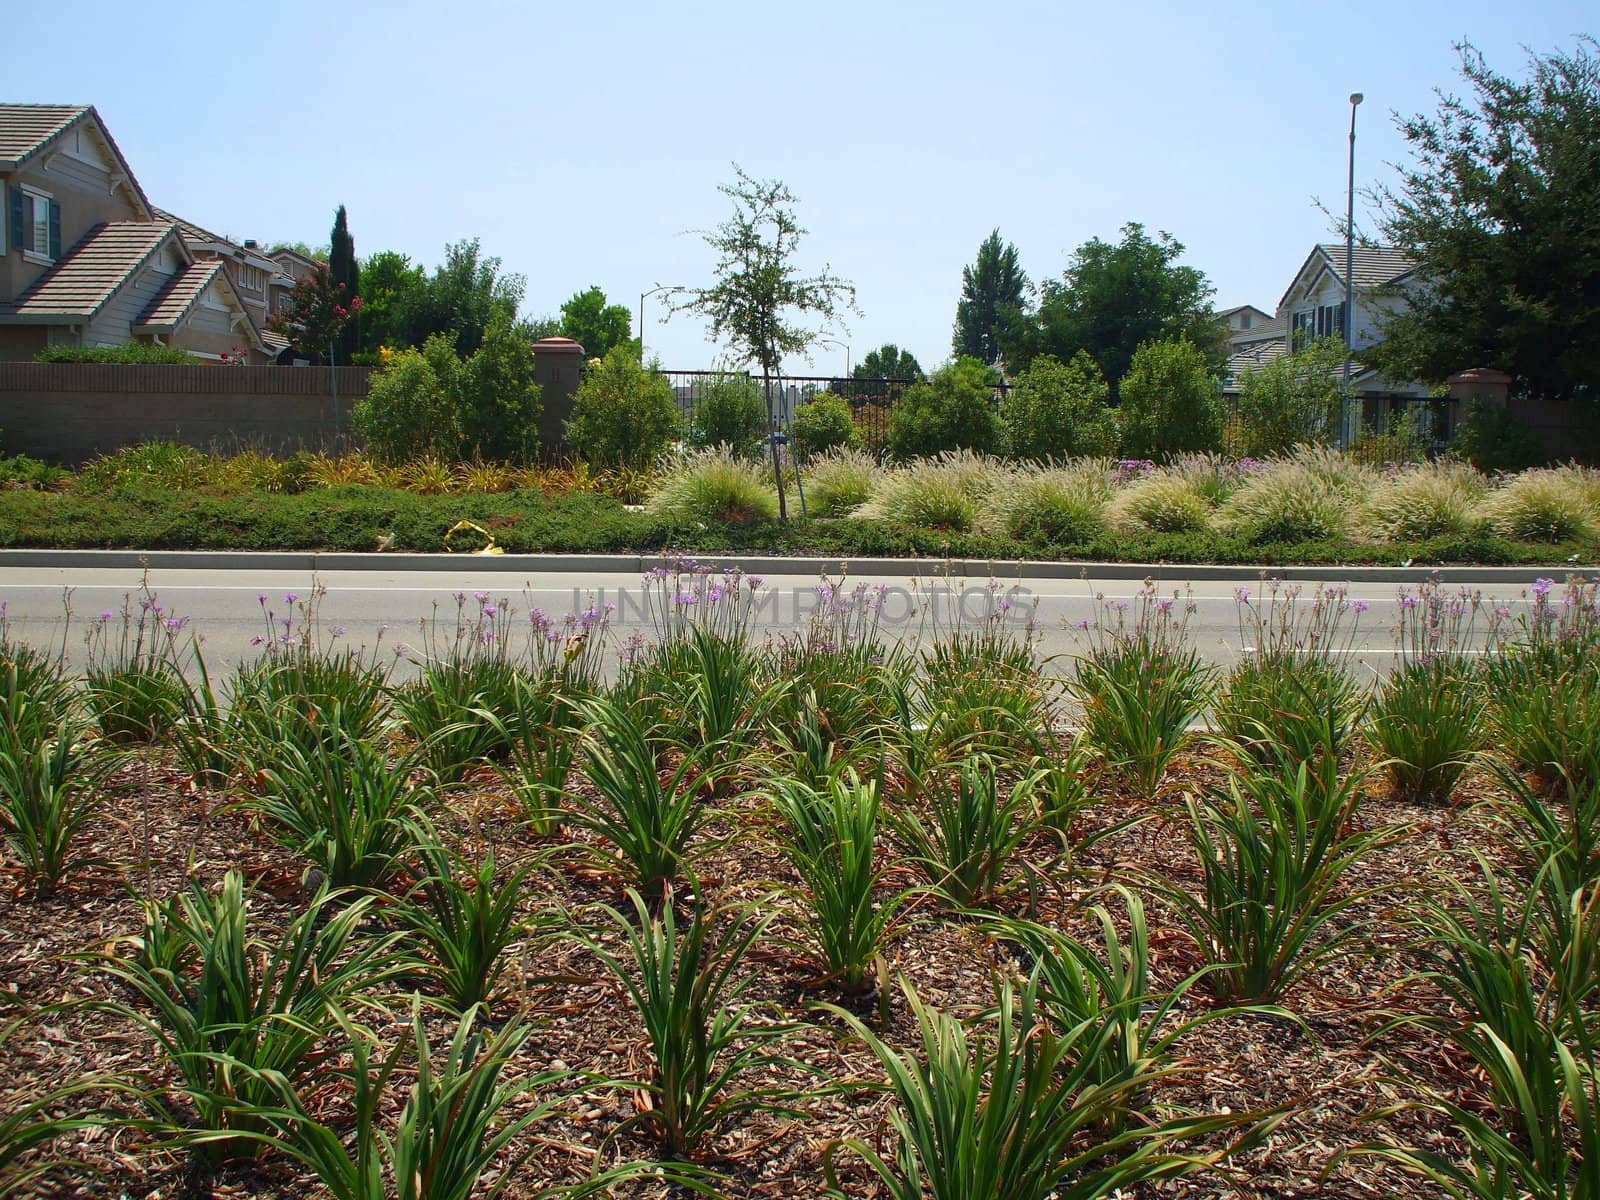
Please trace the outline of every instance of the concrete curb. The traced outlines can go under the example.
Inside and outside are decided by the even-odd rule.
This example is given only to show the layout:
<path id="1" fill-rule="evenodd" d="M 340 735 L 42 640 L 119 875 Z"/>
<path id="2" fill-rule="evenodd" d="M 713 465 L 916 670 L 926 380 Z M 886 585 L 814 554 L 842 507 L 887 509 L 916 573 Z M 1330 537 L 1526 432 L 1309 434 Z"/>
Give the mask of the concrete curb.
<path id="1" fill-rule="evenodd" d="M 1485 566 L 1395 567 L 1361 565 L 1289 566 L 871 558 L 840 558 L 707 554 L 698 560 L 718 567 L 737 566 L 754 575 L 849 576 L 855 578 L 920 576 L 930 578 L 1071 580 L 1085 577 L 1104 580 L 1249 581 L 1265 576 L 1289 580 L 1411 584 L 1437 575 L 1447 583 L 1520 585 L 1544 574 L 1558 579 L 1581 568 L 1565 564 L 1506 567 Z M 511 554 L 492 556 L 467 554 L 214 551 L 60 550 L 0 549 L 0 572 L 9 568 L 207 570 L 317 572 L 322 571 L 453 572 L 532 574 L 641 574 L 650 568 L 694 556 L 667 554 Z"/>

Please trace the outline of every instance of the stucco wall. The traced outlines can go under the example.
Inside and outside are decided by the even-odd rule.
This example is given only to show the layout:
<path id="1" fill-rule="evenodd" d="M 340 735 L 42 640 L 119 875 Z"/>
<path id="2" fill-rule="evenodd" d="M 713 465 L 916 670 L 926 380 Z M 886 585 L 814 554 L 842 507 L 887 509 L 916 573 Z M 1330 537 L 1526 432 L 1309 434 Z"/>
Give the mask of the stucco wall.
<path id="1" fill-rule="evenodd" d="M 0 450 L 74 465 L 129 444 L 158 439 L 225 451 L 251 446 L 277 453 L 334 448 L 334 402 L 329 369 L 319 368 L 0 363 Z M 339 427 L 348 443 L 350 407 L 368 391 L 369 368 L 344 367 L 337 370 Z"/>

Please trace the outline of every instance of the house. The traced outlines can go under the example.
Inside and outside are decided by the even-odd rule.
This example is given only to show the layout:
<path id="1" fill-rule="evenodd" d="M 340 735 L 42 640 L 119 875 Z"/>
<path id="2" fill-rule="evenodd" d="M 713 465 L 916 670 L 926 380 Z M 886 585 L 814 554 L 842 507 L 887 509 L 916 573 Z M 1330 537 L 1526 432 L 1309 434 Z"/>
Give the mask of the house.
<path id="1" fill-rule="evenodd" d="M 1230 318 L 1223 394 L 1236 397 L 1244 374 L 1285 354 L 1293 344 L 1321 336 L 1344 336 L 1346 249 L 1342 244 L 1319 244 L 1312 249 L 1278 302 L 1274 316 L 1266 322 L 1252 316 L 1245 324 Z M 1430 390 L 1416 382 L 1388 380 L 1360 362 L 1360 351 L 1380 341 L 1383 322 L 1404 303 L 1404 291 L 1419 284 L 1415 264 L 1396 248 L 1358 245 L 1353 250 L 1351 340 L 1354 353 L 1350 389 L 1359 402 L 1352 410 L 1353 434 L 1365 429 L 1383 430 L 1408 405 L 1431 400 Z M 1437 442 L 1447 441 L 1454 432 L 1456 413 L 1452 401 L 1430 402 L 1425 410 L 1428 434 Z M 1230 317 L 1242 309 L 1230 309 L 1218 317 Z"/>
<path id="2" fill-rule="evenodd" d="M 181 348 L 202 359 L 243 358 L 247 362 L 271 363 L 279 347 L 262 331 L 271 296 L 273 260 L 186 223 L 152 206 L 107 128 L 92 106 L 0 104 L 0 307 L 0 360 L 30 360 L 48 346 L 117 346 L 132 340 Z"/>

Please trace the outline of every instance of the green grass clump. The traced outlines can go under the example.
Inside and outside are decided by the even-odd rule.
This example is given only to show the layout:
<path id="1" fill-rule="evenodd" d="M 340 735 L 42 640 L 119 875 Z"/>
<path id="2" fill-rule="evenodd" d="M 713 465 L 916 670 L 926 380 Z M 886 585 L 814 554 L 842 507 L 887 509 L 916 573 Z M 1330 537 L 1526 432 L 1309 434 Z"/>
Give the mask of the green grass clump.
<path id="1" fill-rule="evenodd" d="M 803 469 L 802 480 L 809 512 L 812 517 L 834 518 L 846 516 L 869 499 L 883 472 L 874 456 L 864 451 L 845 446 L 836 446 L 813 457 Z"/>
<path id="2" fill-rule="evenodd" d="M 982 530 L 1028 542 L 1067 545 L 1090 543 L 1107 531 L 1104 509 L 1110 490 L 1104 471 L 1070 467 L 1028 467 L 993 491 L 978 524 Z"/>
<path id="3" fill-rule="evenodd" d="M 870 519 L 896 521 L 924 528 L 963 533 L 972 530 L 983 500 L 1009 475 L 1009 470 L 1000 460 L 959 449 L 931 458 L 915 459 L 902 468 L 886 473 L 857 514 Z"/>
<path id="4" fill-rule="evenodd" d="M 1377 483 L 1368 497 L 1361 521 L 1367 535 L 1386 542 L 1413 542 L 1442 537 L 1467 537 L 1478 524 L 1473 512 L 1486 491 L 1486 481 L 1473 467 L 1463 464 L 1440 462 L 1405 467 Z"/>
<path id="5" fill-rule="evenodd" d="M 1332 477 L 1302 460 L 1282 460 L 1271 464 L 1244 482 L 1222 507 L 1217 518 L 1219 528 L 1254 543 L 1311 541 L 1344 537 L 1350 522 L 1351 499 L 1338 477 Z"/>
<path id="6" fill-rule="evenodd" d="M 1200 484 L 1190 474 L 1174 469 L 1163 469 L 1145 475 L 1126 486 L 1112 498 L 1105 511 L 1107 521 L 1113 530 L 1125 534 L 1162 533 L 1192 533 L 1206 530 L 1211 522 L 1212 508 Z"/>
<path id="7" fill-rule="evenodd" d="M 769 477 L 757 460 L 740 457 L 724 445 L 688 452 L 664 473 L 645 507 L 652 514 L 683 523 L 719 521 L 738 523 L 752 523 L 775 520 L 779 510 Z"/>
<path id="8" fill-rule="evenodd" d="M 1592 490 L 1582 473 L 1564 469 L 1540 469 L 1525 472 L 1485 497 L 1477 512 L 1497 534 L 1516 541 L 1552 543 L 1595 536 L 1596 514 L 1592 504 Z"/>

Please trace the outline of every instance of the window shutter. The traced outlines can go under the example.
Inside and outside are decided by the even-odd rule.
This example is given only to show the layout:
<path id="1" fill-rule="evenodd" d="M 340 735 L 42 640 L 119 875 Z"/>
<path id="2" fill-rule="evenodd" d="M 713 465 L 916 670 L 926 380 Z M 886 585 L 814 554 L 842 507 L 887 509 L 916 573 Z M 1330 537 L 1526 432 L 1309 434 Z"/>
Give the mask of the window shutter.
<path id="1" fill-rule="evenodd" d="M 61 207 L 59 202 L 52 199 L 49 203 L 49 232 L 48 236 L 49 256 L 53 259 L 59 259 L 61 255 Z"/>
<path id="2" fill-rule="evenodd" d="M 24 249 L 28 244 L 26 224 L 25 199 L 20 186 L 12 185 L 10 189 L 10 235 L 9 248 Z"/>

